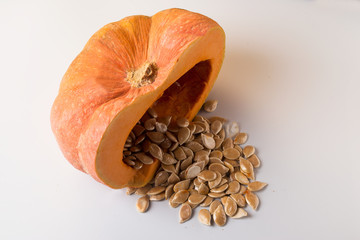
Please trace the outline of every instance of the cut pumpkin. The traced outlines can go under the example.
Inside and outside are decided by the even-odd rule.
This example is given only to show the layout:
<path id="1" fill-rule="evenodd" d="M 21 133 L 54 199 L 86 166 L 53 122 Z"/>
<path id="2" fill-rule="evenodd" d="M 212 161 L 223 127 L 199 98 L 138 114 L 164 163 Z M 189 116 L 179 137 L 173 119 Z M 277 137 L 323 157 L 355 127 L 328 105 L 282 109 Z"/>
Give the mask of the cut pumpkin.
<path id="1" fill-rule="evenodd" d="M 137 170 L 125 164 L 122 160 L 124 144 L 131 130 L 151 105 L 160 116 L 172 116 L 174 121 L 179 117 L 193 118 L 201 107 L 212 87 L 220 70 L 224 56 L 225 36 L 223 29 L 214 21 L 202 15 L 181 9 L 169 9 L 160 12 L 151 17 L 143 16 L 131 16 L 105 26 L 92 36 L 82 51 L 71 64 L 61 82 L 58 95 L 53 105 L 51 115 L 51 123 L 53 131 L 64 155 L 74 167 L 90 175 L 96 180 L 113 188 L 140 187 L 148 183 L 152 178 L 159 165 L 159 161 L 155 159 L 154 163 Z"/>

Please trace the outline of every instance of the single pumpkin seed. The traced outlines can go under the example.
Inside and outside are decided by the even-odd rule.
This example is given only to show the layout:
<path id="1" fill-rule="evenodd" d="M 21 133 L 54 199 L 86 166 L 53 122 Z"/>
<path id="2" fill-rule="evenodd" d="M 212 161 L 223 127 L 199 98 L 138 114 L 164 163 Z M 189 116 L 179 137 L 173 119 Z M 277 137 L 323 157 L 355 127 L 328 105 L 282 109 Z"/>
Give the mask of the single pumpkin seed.
<path id="1" fill-rule="evenodd" d="M 241 155 L 243 150 L 239 145 L 234 145 L 234 148 L 237 149 L 240 153 Z"/>
<path id="2" fill-rule="evenodd" d="M 166 136 L 164 140 L 160 145 L 160 147 L 164 149 L 167 149 L 171 147 L 172 143 Z"/>
<path id="3" fill-rule="evenodd" d="M 172 195 L 174 193 L 173 188 L 174 184 L 171 184 L 167 186 L 165 190 L 165 194 L 164 196 L 167 201 Z"/>
<path id="4" fill-rule="evenodd" d="M 183 150 L 186 156 L 189 157 L 193 158 L 194 157 L 194 153 L 191 149 L 184 146 L 181 146 L 181 147 Z"/>
<path id="5" fill-rule="evenodd" d="M 150 199 L 152 201 L 161 201 L 165 199 L 165 193 L 161 193 L 159 194 L 150 196 L 149 200 Z"/>
<path id="6" fill-rule="evenodd" d="M 225 196 L 221 197 L 221 202 L 224 206 L 226 202 L 229 197 L 228 196 Z"/>
<path id="7" fill-rule="evenodd" d="M 219 205 L 215 211 L 213 215 L 214 221 L 218 226 L 222 226 L 226 224 L 227 217 L 226 216 L 224 209 L 222 205 Z"/>
<path id="8" fill-rule="evenodd" d="M 256 194 L 251 192 L 252 191 L 246 191 L 245 195 L 245 199 L 248 204 L 252 207 L 252 209 L 256 210 L 259 204 L 259 199 Z"/>
<path id="9" fill-rule="evenodd" d="M 199 194 L 203 194 L 204 195 L 208 194 L 209 190 L 209 188 L 205 183 L 201 183 L 199 187 L 198 186 L 198 190 Z"/>
<path id="10" fill-rule="evenodd" d="M 179 129 L 180 128 L 176 125 L 169 125 L 168 127 L 168 131 L 174 133 L 178 133 Z"/>
<path id="11" fill-rule="evenodd" d="M 206 101 L 203 105 L 203 109 L 207 112 L 211 112 L 215 111 L 215 110 L 217 107 L 218 101 L 216 100 L 210 100 Z"/>
<path id="12" fill-rule="evenodd" d="M 224 165 L 227 166 L 229 165 L 225 164 L 226 163 L 231 164 L 235 169 L 235 167 L 239 167 L 239 161 L 235 160 L 225 159 L 224 161 Z"/>
<path id="13" fill-rule="evenodd" d="M 240 182 L 234 181 L 233 181 L 229 183 L 229 186 L 226 192 L 226 194 L 235 194 L 239 192 L 241 187 L 242 186 L 238 183 Z"/>
<path id="14" fill-rule="evenodd" d="M 245 207 L 246 205 L 246 201 L 244 196 L 240 193 L 235 193 L 237 194 L 231 194 L 230 197 L 236 202 L 239 207 Z"/>
<path id="15" fill-rule="evenodd" d="M 197 134 L 201 133 L 205 131 L 205 127 L 201 126 L 203 125 L 195 124 L 195 129 L 193 133 L 193 134 Z"/>
<path id="16" fill-rule="evenodd" d="M 159 159 L 161 161 L 163 157 L 163 152 L 161 148 L 157 145 L 155 144 L 151 144 L 149 149 L 149 153 L 155 158 Z"/>
<path id="17" fill-rule="evenodd" d="M 195 165 L 192 165 L 188 167 L 185 173 L 185 177 L 188 179 L 190 179 L 194 178 L 201 172 L 201 168 L 200 167 Z"/>
<path id="18" fill-rule="evenodd" d="M 240 170 L 246 177 L 247 175 L 247 178 L 251 180 L 255 180 L 255 174 L 253 169 L 252 168 L 251 172 L 248 173 L 243 171 L 241 168 Z"/>
<path id="19" fill-rule="evenodd" d="M 183 180 L 187 179 L 186 176 L 186 170 L 184 170 L 180 172 L 179 175 L 180 179 Z"/>
<path id="20" fill-rule="evenodd" d="M 243 152 L 245 158 L 249 158 L 251 156 L 255 153 L 255 148 L 253 146 L 249 145 L 248 145 L 244 147 Z"/>
<path id="21" fill-rule="evenodd" d="M 168 127 L 171 121 L 172 117 L 170 116 L 165 116 L 167 117 L 162 117 L 158 118 L 158 122 L 161 123 L 165 124 L 167 127 Z"/>
<path id="22" fill-rule="evenodd" d="M 190 132 L 189 128 L 185 127 L 183 127 L 179 129 L 178 134 L 178 141 L 180 145 L 184 144 L 190 136 Z"/>
<path id="23" fill-rule="evenodd" d="M 210 205 L 209 210 L 211 214 L 215 214 L 214 213 L 217 208 L 217 207 L 221 205 L 221 202 L 218 200 L 214 200 Z"/>
<path id="24" fill-rule="evenodd" d="M 195 208 L 200 204 L 194 204 L 190 203 L 188 200 L 184 203 L 191 205 L 189 206 L 193 209 Z"/>
<path id="25" fill-rule="evenodd" d="M 211 117 L 209 119 L 210 123 L 214 122 L 215 121 L 219 121 L 223 124 L 227 122 L 228 120 L 222 117 L 216 116 Z"/>
<path id="26" fill-rule="evenodd" d="M 171 173 L 175 173 L 176 172 L 174 163 L 173 165 L 169 165 L 161 164 L 162 169 L 167 172 L 171 174 Z"/>
<path id="27" fill-rule="evenodd" d="M 234 215 L 230 217 L 236 219 L 245 217 L 249 214 L 242 208 L 238 208 L 237 213 L 236 211 L 235 215 Z"/>
<path id="28" fill-rule="evenodd" d="M 192 214 L 192 209 L 190 205 L 186 203 L 184 205 L 183 203 L 179 211 L 180 224 L 181 223 L 185 222 L 191 218 Z"/>
<path id="29" fill-rule="evenodd" d="M 152 164 L 153 162 L 153 158 L 152 158 L 148 156 L 144 153 L 138 153 L 134 154 L 136 158 L 144 164 Z"/>
<path id="30" fill-rule="evenodd" d="M 145 134 L 141 134 L 138 138 L 137 136 L 137 139 L 136 139 L 134 144 L 137 145 L 144 141 L 146 137 L 145 138 Z"/>
<path id="31" fill-rule="evenodd" d="M 124 150 L 126 151 L 123 151 L 123 155 L 126 156 L 128 156 L 132 154 L 132 152 L 128 150 Z"/>
<path id="32" fill-rule="evenodd" d="M 189 195 L 190 194 L 188 190 L 181 190 L 177 192 L 175 192 L 175 195 L 173 199 L 171 200 L 175 203 L 183 203 L 188 199 Z"/>
<path id="33" fill-rule="evenodd" d="M 175 150 L 179 145 L 179 143 L 178 142 L 174 142 L 170 148 L 167 150 L 171 152 Z"/>
<path id="34" fill-rule="evenodd" d="M 171 173 L 171 174 L 168 179 L 168 184 L 171 184 L 176 183 L 180 181 L 180 179 L 178 175 L 174 173 Z"/>
<path id="35" fill-rule="evenodd" d="M 220 140 L 221 138 L 224 142 L 226 135 L 224 127 L 223 129 L 221 129 L 219 133 L 216 135 L 220 137 Z"/>
<path id="36" fill-rule="evenodd" d="M 243 185 L 242 184 L 239 192 L 240 194 L 244 194 L 247 190 L 247 187 Z"/>
<path id="37" fill-rule="evenodd" d="M 189 188 L 191 180 L 189 179 L 185 180 L 179 182 L 175 184 L 173 190 L 174 188 L 174 192 L 177 192 L 181 190 L 187 190 Z"/>
<path id="38" fill-rule="evenodd" d="M 135 193 L 137 190 L 137 188 L 129 187 L 127 187 L 126 195 L 127 193 L 127 195 L 131 195 Z"/>
<path id="39" fill-rule="evenodd" d="M 260 161 L 256 154 L 254 154 L 247 159 L 251 164 L 252 164 L 254 168 L 256 168 L 260 167 Z"/>
<path id="40" fill-rule="evenodd" d="M 150 196 L 159 194 L 165 191 L 166 188 L 162 186 L 157 186 L 152 188 L 147 192 L 147 196 L 148 195 Z"/>
<path id="41" fill-rule="evenodd" d="M 197 152 L 194 155 L 194 161 L 205 161 L 209 160 L 209 154 L 208 152 L 204 150 L 201 150 Z"/>
<path id="42" fill-rule="evenodd" d="M 189 126 L 189 122 L 187 118 L 183 117 L 181 117 L 176 120 L 176 124 L 180 127 L 187 127 Z"/>
<path id="43" fill-rule="evenodd" d="M 155 129 L 156 120 L 155 118 L 151 118 L 147 120 L 144 122 L 144 128 L 149 131 L 151 131 Z"/>
<path id="44" fill-rule="evenodd" d="M 216 135 L 217 134 L 219 133 L 222 128 L 222 124 L 221 121 L 217 120 L 216 120 L 211 123 L 211 127 L 210 128 L 212 133 Z"/>
<path id="45" fill-rule="evenodd" d="M 149 139 L 153 142 L 158 144 L 162 143 L 165 139 L 165 135 L 163 133 L 157 132 L 147 132 L 146 134 Z"/>
<path id="46" fill-rule="evenodd" d="M 206 170 L 202 171 L 200 174 L 199 172 L 198 178 L 203 180 L 206 181 L 214 181 L 217 177 L 217 176 L 216 172 L 209 170 Z"/>
<path id="47" fill-rule="evenodd" d="M 133 167 L 134 169 L 138 169 L 137 170 L 142 168 L 143 167 L 143 163 L 137 160 L 133 162 L 135 162 L 135 165 Z"/>
<path id="48" fill-rule="evenodd" d="M 173 194 L 172 195 L 169 200 L 169 204 L 172 208 L 176 208 L 181 204 L 179 203 L 174 203 L 173 200 L 174 196 L 175 198 L 175 193 Z"/>
<path id="49" fill-rule="evenodd" d="M 221 151 L 217 150 L 213 150 L 210 154 L 209 157 L 215 157 L 219 159 L 222 159 L 223 157 L 223 153 Z"/>
<path id="50" fill-rule="evenodd" d="M 149 196 L 143 196 L 141 197 L 137 200 L 136 206 L 138 211 L 138 212 L 143 213 L 147 211 L 149 206 Z"/>
<path id="51" fill-rule="evenodd" d="M 136 195 L 143 196 L 147 195 L 148 191 L 153 187 L 149 184 L 148 184 L 143 187 L 137 189 L 135 193 Z"/>
<path id="52" fill-rule="evenodd" d="M 253 191 L 252 192 L 261 190 L 262 189 L 266 186 L 267 186 L 267 183 L 262 182 L 258 181 L 254 181 L 254 182 L 249 183 L 247 187 L 249 191 Z"/>
<path id="53" fill-rule="evenodd" d="M 208 149 L 214 149 L 215 147 L 215 140 L 213 139 L 214 138 L 205 134 L 201 134 L 201 137 L 203 145 Z"/>
<path id="54" fill-rule="evenodd" d="M 178 142 L 177 137 L 176 139 L 175 135 L 168 131 L 164 134 L 173 142 Z"/>
<path id="55" fill-rule="evenodd" d="M 248 137 L 246 133 L 239 132 L 241 133 L 237 133 L 234 138 L 234 144 L 244 144 L 246 142 Z"/>
<path id="56" fill-rule="evenodd" d="M 201 209 L 199 212 L 198 217 L 199 222 L 205 225 L 206 225 L 210 226 L 211 224 L 211 215 L 209 211 L 210 210 L 205 209 Z"/>
<path id="57" fill-rule="evenodd" d="M 229 167 L 229 172 L 232 173 L 234 172 L 234 168 L 233 165 L 226 161 L 224 161 L 223 163 L 228 169 Z"/>
<path id="58" fill-rule="evenodd" d="M 225 184 L 226 183 L 228 183 L 228 181 L 225 177 L 223 178 L 222 178 L 220 183 L 219 186 L 221 186 Z"/>
<path id="59" fill-rule="evenodd" d="M 253 171 L 253 167 L 250 161 L 248 161 L 248 160 L 241 157 L 240 158 L 240 168 L 243 172 L 248 173 L 254 172 Z"/>
<path id="60" fill-rule="evenodd" d="M 148 114 L 154 118 L 157 118 L 158 116 L 157 112 L 152 108 L 149 108 L 147 111 Z"/>
<path id="61" fill-rule="evenodd" d="M 155 186 L 158 186 L 163 184 L 168 181 L 169 176 L 168 172 L 164 171 L 159 172 L 157 175 L 156 173 L 155 180 Z"/>
<path id="62" fill-rule="evenodd" d="M 164 123 L 160 122 L 156 122 L 155 125 L 156 131 L 164 134 L 167 130 L 167 125 Z"/>
<path id="63" fill-rule="evenodd" d="M 216 163 L 223 164 L 223 161 L 216 157 L 210 157 L 209 160 L 210 165 L 211 164 Z"/>
<path id="64" fill-rule="evenodd" d="M 246 184 L 245 185 L 249 184 L 249 180 L 248 179 L 244 174 L 239 171 L 240 172 L 236 172 L 234 176 L 237 181 L 242 184 Z"/>
<path id="65" fill-rule="evenodd" d="M 201 171 L 200 172 L 204 170 L 206 163 L 205 161 L 199 161 L 201 162 L 196 162 L 192 164 L 195 166 L 201 167 L 200 168 Z"/>
<path id="66" fill-rule="evenodd" d="M 213 198 L 220 198 L 226 195 L 225 194 L 224 192 L 218 193 L 213 192 L 209 192 L 208 195 L 209 196 Z"/>
<path id="67" fill-rule="evenodd" d="M 233 159 L 238 159 L 240 157 L 240 153 L 237 149 L 233 148 L 225 148 L 227 149 L 223 150 L 223 156 L 228 159 L 235 160 Z"/>
<path id="68" fill-rule="evenodd" d="M 176 159 L 180 161 L 185 159 L 187 157 L 184 151 L 181 147 L 177 147 L 179 148 L 176 148 L 173 152 L 175 156 Z"/>
<path id="69" fill-rule="evenodd" d="M 203 182 L 198 179 L 200 178 L 195 178 L 193 181 L 195 187 L 197 188 L 201 187 L 200 186 Z"/>
<path id="70" fill-rule="evenodd" d="M 228 197 L 224 206 L 226 215 L 230 216 L 230 217 L 234 215 L 237 211 L 237 203 L 230 197 Z"/>
<path id="71" fill-rule="evenodd" d="M 132 131 L 135 135 L 137 137 L 141 135 L 145 130 L 145 128 L 141 125 L 138 124 L 134 126 L 132 130 Z"/>
<path id="72" fill-rule="evenodd" d="M 141 146 L 142 145 L 143 152 L 149 152 L 150 148 L 151 143 L 152 144 L 150 140 L 146 139 L 142 142 Z"/>
<path id="73" fill-rule="evenodd" d="M 222 193 L 227 189 L 229 185 L 227 184 L 228 183 L 224 184 L 216 188 L 214 188 L 210 189 L 211 192 L 216 193 Z"/>
<path id="74" fill-rule="evenodd" d="M 235 136 L 238 132 L 239 134 L 239 129 L 240 131 L 238 124 L 236 122 L 232 122 L 230 123 L 226 126 L 226 130 L 227 134 L 226 135 L 231 138 Z"/>
<path id="75" fill-rule="evenodd" d="M 229 168 L 225 167 L 223 164 L 217 163 L 213 163 L 209 165 L 209 170 L 213 171 L 217 171 L 218 172 L 223 176 L 229 171 Z"/>
<path id="76" fill-rule="evenodd" d="M 181 161 L 180 169 L 183 170 L 187 169 L 192 163 L 192 159 L 191 157 L 187 157 L 185 160 Z"/>
<path id="77" fill-rule="evenodd" d="M 129 166 L 134 166 L 135 164 L 135 162 L 130 158 L 128 158 L 132 156 L 129 156 L 123 159 L 124 164 L 125 163 Z"/>
<path id="78" fill-rule="evenodd" d="M 133 153 L 140 152 L 142 150 L 141 146 L 132 146 L 129 150 Z"/>
<path id="79" fill-rule="evenodd" d="M 207 196 L 205 195 L 200 194 L 196 193 L 197 194 L 191 194 L 188 199 L 188 201 L 192 204 L 199 204 L 203 202 Z"/>
<path id="80" fill-rule="evenodd" d="M 223 141 L 222 145 L 222 149 L 225 150 L 229 148 L 234 148 L 233 140 L 231 138 L 227 138 Z"/>
<path id="81" fill-rule="evenodd" d="M 192 141 L 188 143 L 187 142 L 186 147 L 190 148 L 193 152 L 196 152 L 201 150 L 205 148 L 199 143 L 195 141 Z"/>
<path id="82" fill-rule="evenodd" d="M 163 164 L 167 165 L 171 165 L 177 163 L 177 160 L 171 156 L 171 155 L 167 153 L 163 153 L 163 156 L 161 160 L 160 160 Z"/>
<path id="83" fill-rule="evenodd" d="M 215 172 L 216 174 L 216 179 L 212 181 L 211 180 L 208 184 L 210 189 L 214 188 L 218 186 L 219 186 L 220 182 L 221 182 L 222 178 L 221 174 L 219 172 Z"/>
<path id="84" fill-rule="evenodd" d="M 200 206 L 205 207 L 211 206 L 209 205 L 213 202 L 213 198 L 212 198 L 208 196 L 207 196 L 204 201 L 200 204 Z"/>

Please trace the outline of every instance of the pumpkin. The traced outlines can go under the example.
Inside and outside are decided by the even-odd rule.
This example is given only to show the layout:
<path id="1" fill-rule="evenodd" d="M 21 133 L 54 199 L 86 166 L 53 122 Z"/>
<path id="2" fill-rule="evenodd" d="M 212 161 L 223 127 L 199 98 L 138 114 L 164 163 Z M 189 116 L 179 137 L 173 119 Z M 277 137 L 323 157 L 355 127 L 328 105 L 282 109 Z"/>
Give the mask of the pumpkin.
<path id="1" fill-rule="evenodd" d="M 159 162 L 156 158 L 154 163 L 137 170 L 125 164 L 122 160 L 124 144 L 132 128 L 152 105 L 160 117 L 171 115 L 173 122 L 179 117 L 193 118 L 201 107 L 211 89 L 220 70 L 224 56 L 225 36 L 223 29 L 213 20 L 200 14 L 181 9 L 168 9 L 157 13 L 151 17 L 140 15 L 127 17 L 119 21 L 104 26 L 91 37 L 81 52 L 70 65 L 60 84 L 58 95 L 55 100 L 51 112 L 51 126 L 58 143 L 66 159 L 76 168 L 90 175 L 96 180 L 112 188 L 141 187 L 149 182 L 159 166 Z"/>

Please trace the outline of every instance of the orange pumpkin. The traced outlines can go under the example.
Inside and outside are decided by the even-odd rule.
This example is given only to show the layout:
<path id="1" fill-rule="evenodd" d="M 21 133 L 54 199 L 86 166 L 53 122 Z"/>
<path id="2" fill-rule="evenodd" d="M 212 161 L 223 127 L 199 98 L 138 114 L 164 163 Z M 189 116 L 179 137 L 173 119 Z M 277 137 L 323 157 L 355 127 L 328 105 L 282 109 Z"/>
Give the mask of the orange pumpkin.
<path id="1" fill-rule="evenodd" d="M 182 9 L 169 9 L 160 12 L 151 17 L 141 15 L 128 17 L 105 26 L 93 35 L 81 52 L 70 65 L 61 82 L 59 92 L 54 102 L 51 113 L 51 123 L 53 131 L 64 155 L 74 167 L 90 175 L 96 180 L 113 188 L 134 187 L 141 187 L 150 181 L 159 165 L 159 160 L 138 170 L 132 168 L 122 162 L 123 147 L 132 128 L 152 104 L 160 116 L 172 115 L 174 120 L 182 116 L 192 119 L 201 107 L 211 89 L 220 70 L 224 56 L 225 36 L 223 29 L 214 21 L 205 16 Z"/>

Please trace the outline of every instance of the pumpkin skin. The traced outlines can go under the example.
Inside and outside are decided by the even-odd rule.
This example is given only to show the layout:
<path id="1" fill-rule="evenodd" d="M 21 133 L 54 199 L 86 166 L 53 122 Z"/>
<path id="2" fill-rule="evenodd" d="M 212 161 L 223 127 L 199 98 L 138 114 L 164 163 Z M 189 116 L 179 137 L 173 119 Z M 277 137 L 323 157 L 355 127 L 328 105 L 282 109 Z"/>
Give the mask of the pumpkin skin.
<path id="1" fill-rule="evenodd" d="M 182 116 L 192 119 L 200 109 L 215 81 L 222 65 L 225 47 L 225 35 L 223 30 L 216 22 L 205 16 L 182 9 L 167 9 L 150 17 L 141 15 L 128 17 L 105 26 L 93 35 L 81 52 L 70 65 L 61 82 L 59 90 L 51 111 L 51 126 L 58 143 L 66 159 L 76 168 L 90 175 L 96 180 L 112 188 L 139 187 L 146 185 L 152 178 L 159 165 L 159 161 L 155 159 L 154 163 L 136 170 L 122 162 L 123 146 L 132 128 L 152 104 L 160 116 L 173 115 L 173 121 Z"/>

